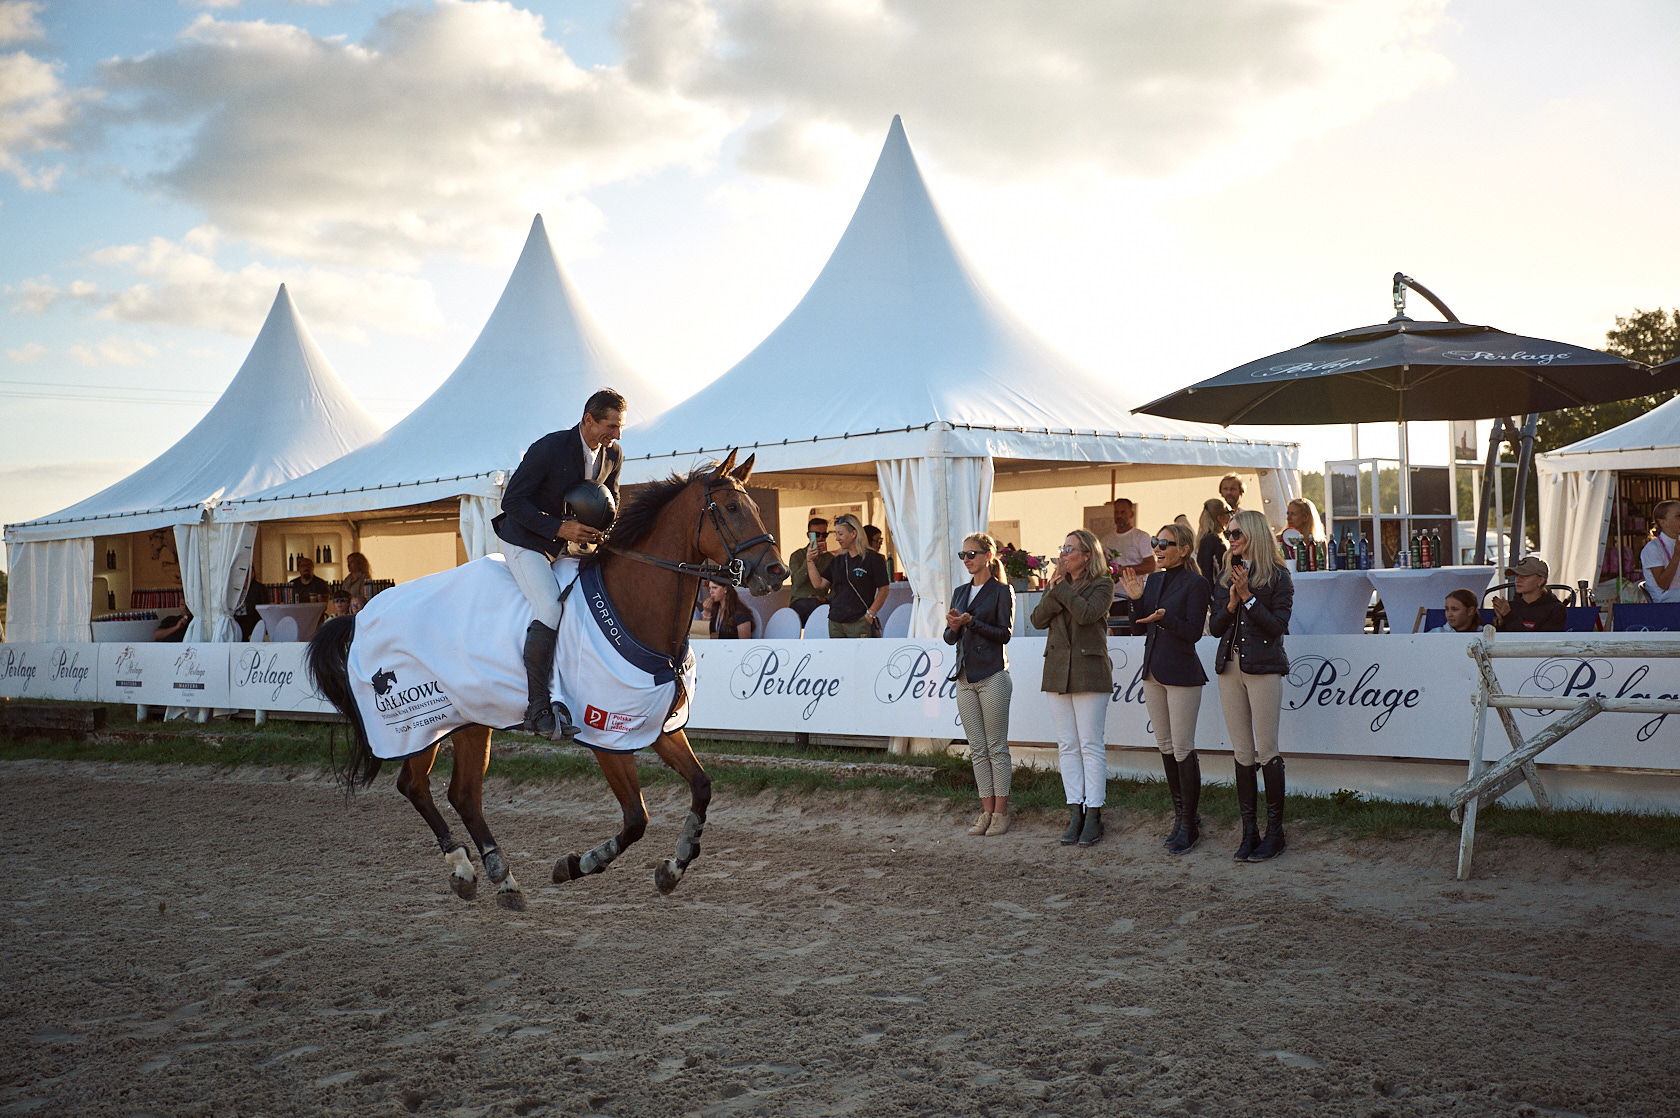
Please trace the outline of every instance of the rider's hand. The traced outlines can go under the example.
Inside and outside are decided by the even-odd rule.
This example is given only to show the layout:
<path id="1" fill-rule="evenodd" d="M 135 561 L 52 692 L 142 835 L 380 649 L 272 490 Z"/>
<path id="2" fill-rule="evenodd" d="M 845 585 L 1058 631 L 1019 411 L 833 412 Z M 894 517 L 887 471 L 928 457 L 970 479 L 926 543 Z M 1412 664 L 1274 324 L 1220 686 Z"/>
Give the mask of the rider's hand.
<path id="1" fill-rule="evenodd" d="M 604 537 L 604 533 L 577 520 L 568 520 L 562 522 L 557 532 L 557 539 L 583 544 L 592 544 L 600 542 Z"/>

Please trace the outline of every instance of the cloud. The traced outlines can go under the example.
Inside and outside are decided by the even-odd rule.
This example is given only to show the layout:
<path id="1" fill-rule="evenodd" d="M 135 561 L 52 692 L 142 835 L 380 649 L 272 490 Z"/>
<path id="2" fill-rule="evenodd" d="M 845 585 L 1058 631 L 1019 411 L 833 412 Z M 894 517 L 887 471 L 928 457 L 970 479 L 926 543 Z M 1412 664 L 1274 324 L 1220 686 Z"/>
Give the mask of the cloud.
<path id="1" fill-rule="evenodd" d="M 34 166 L 27 155 L 64 147 L 64 136 L 74 118 L 77 98 L 61 83 L 57 66 L 21 50 L 0 55 L 0 172 L 12 175 L 24 189 L 51 190 L 64 170 L 62 164 L 48 167 Z M 0 36 L 25 37 L 30 25 L 5 14 L 10 6 L 0 5 Z"/>
<path id="2" fill-rule="evenodd" d="M 21 364 L 34 364 L 49 352 L 46 347 L 38 343 L 30 342 L 19 348 L 7 350 L 7 355 L 10 361 Z"/>
<path id="3" fill-rule="evenodd" d="M 1283 159 L 1289 144 L 1346 123 L 1451 72 L 1425 39 L 1439 19 L 1443 0 L 1213 0 L 1197 4 L 1164 4 L 1151 0 L 1087 0 L 1031 5 L 1005 0 L 715 0 L 638 0 L 622 22 L 627 69 L 691 97 L 769 117 L 747 136 L 740 157 L 746 169 L 798 178 L 821 174 L 824 126 L 876 137 L 894 113 L 950 168 L 975 176 L 1027 177 L 1080 165 L 1128 176 L 1172 176 L 1234 148 L 1250 159 Z"/>
<path id="4" fill-rule="evenodd" d="M 179 143 L 153 182 L 171 195 L 203 210 L 219 229 L 271 252 L 319 262 L 409 270 L 435 250 L 483 254 L 504 251 L 538 210 L 590 226 L 600 217 L 578 197 L 591 187 L 710 156 L 730 124 L 727 112 L 630 79 L 623 67 L 580 68 L 544 31 L 543 19 L 506 3 L 442 0 L 433 7 L 392 10 L 363 41 L 318 37 L 298 27 L 257 21 L 231 22 L 201 14 L 169 49 L 103 64 L 101 79 L 112 99 L 105 120 L 166 126 Z"/>
<path id="5" fill-rule="evenodd" d="M 44 38 L 44 32 L 35 17 L 43 5 L 33 0 L 0 0 L 0 45 L 38 40 Z"/>
<path id="6" fill-rule="evenodd" d="M 78 363 L 87 367 L 97 367 L 103 365 L 117 365 L 130 367 L 157 356 L 160 351 L 158 347 L 144 342 L 114 335 L 99 343 L 79 343 L 67 349 L 67 354 Z"/>

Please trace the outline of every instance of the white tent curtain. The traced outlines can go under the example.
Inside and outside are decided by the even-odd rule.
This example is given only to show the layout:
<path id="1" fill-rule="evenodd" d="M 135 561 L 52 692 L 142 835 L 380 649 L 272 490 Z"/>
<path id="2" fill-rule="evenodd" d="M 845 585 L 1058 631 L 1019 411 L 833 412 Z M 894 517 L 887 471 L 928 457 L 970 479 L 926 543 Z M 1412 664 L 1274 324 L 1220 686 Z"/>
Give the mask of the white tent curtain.
<path id="1" fill-rule="evenodd" d="M 1542 459 L 1537 461 L 1539 493 L 1540 536 L 1543 556 L 1549 561 L 1552 582 L 1574 586 L 1581 581 L 1597 585 L 1606 524 L 1611 511 L 1617 473 L 1612 470 L 1558 470 Z"/>
<path id="2" fill-rule="evenodd" d="M 1286 524 L 1285 516 L 1288 503 L 1302 495 L 1301 477 L 1299 469 L 1282 470 L 1260 469 L 1258 473 L 1260 495 L 1262 500 L 1261 509 L 1274 528 L 1281 530 Z M 1315 505 L 1322 500 L 1322 495 L 1315 495 Z"/>
<path id="3" fill-rule="evenodd" d="M 37 642 L 86 642 L 91 640 L 90 618 L 92 614 L 93 538 L 84 538 L 8 544 L 9 591 L 8 596 L 8 640 L 14 643 Z"/>
<path id="4" fill-rule="evenodd" d="M 969 577 L 956 556 L 961 541 L 968 533 L 986 530 L 993 486 L 994 469 L 991 457 L 928 457 L 876 461 L 877 475 L 896 552 L 915 596 L 909 637 L 934 640 L 943 634 L 946 603 L 955 584 Z"/>
<path id="5" fill-rule="evenodd" d="M 501 553 L 500 542 L 493 528 L 492 521 L 501 512 L 500 499 L 496 498 L 469 495 L 460 498 L 460 533 L 468 560 L 472 561 L 490 554 Z"/>
<path id="6" fill-rule="evenodd" d="M 213 521 L 194 525 L 177 525 L 174 530 L 183 583 L 184 601 L 193 616 L 183 640 L 187 642 L 232 643 L 242 639 L 241 631 L 232 616 L 245 591 L 257 534 L 256 524 L 235 522 L 221 523 Z"/>

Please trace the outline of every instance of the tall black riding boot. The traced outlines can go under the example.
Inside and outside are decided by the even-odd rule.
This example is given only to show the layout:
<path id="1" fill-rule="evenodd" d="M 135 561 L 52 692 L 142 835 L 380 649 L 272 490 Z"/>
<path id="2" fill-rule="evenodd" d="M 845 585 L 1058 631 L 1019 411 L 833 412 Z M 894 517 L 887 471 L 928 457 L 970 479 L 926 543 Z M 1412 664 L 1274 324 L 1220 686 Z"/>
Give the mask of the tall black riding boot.
<path id="1" fill-rule="evenodd" d="M 1182 820 L 1178 843 L 1168 848 L 1172 853 L 1183 854 L 1193 848 L 1199 839 L 1200 820 L 1198 816 L 1201 781 L 1198 755 L 1193 749 L 1184 760 L 1178 761 L 1179 779 L 1182 792 Z"/>
<path id="2" fill-rule="evenodd" d="M 1242 841 L 1234 856 L 1234 860 L 1247 862 L 1260 841 L 1257 824 L 1257 802 L 1258 780 L 1257 766 L 1235 763 L 1235 781 L 1242 827 Z"/>
<path id="3" fill-rule="evenodd" d="M 1162 845 L 1170 850 L 1181 838 L 1185 824 L 1181 786 L 1180 765 L 1171 752 L 1161 754 L 1167 784 L 1174 810 L 1174 825 Z"/>
<path id="4" fill-rule="evenodd" d="M 551 709 L 551 699 L 549 682 L 553 667 L 557 640 L 557 631 L 534 619 L 527 628 L 523 654 L 528 686 L 528 705 L 522 728 L 527 732 L 548 737 L 555 731 L 555 721 Z"/>
<path id="5" fill-rule="evenodd" d="M 1267 860 L 1283 852 L 1286 846 L 1283 828 L 1283 815 L 1285 788 L 1284 759 L 1279 755 L 1261 767 L 1265 788 L 1267 827 L 1265 837 L 1250 855 L 1248 860 L 1252 862 Z"/>
<path id="6" fill-rule="evenodd" d="M 1082 847 L 1092 846 L 1103 839 L 1105 833 L 1101 818 L 1102 807 L 1085 807 L 1084 824 L 1078 839 L 1078 845 Z"/>
<path id="7" fill-rule="evenodd" d="M 1060 839 L 1060 845 L 1072 845 L 1077 842 L 1085 824 L 1085 810 L 1082 804 L 1069 804 L 1070 816 L 1068 827 Z"/>

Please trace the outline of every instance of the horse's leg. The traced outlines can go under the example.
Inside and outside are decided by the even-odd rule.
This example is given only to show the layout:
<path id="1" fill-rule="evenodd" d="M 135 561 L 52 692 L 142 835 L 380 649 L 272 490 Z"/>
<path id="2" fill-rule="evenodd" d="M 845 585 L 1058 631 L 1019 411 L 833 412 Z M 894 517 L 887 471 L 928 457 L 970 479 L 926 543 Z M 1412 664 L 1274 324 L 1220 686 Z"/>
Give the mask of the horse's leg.
<path id="1" fill-rule="evenodd" d="M 398 791 L 406 797 L 433 830 L 445 858 L 451 869 L 450 885 L 455 894 L 463 899 L 472 900 L 476 894 L 477 883 L 466 848 L 454 838 L 446 821 L 433 800 L 429 778 L 438 750 L 438 744 L 428 749 L 407 758 L 399 771 L 396 783 Z"/>
<path id="2" fill-rule="evenodd" d="M 622 809 L 623 826 L 619 834 L 581 855 L 573 854 L 556 862 L 552 872 L 552 881 L 557 884 L 569 882 L 587 874 L 599 873 L 645 833 L 648 816 L 640 791 L 636 760 L 634 753 L 616 753 L 596 751 L 596 760 Z"/>
<path id="3" fill-rule="evenodd" d="M 679 730 L 659 736 L 652 748 L 663 762 L 683 776 L 691 789 L 691 807 L 676 845 L 675 857 L 664 861 L 656 867 L 654 877 L 656 886 L 661 894 L 670 894 L 680 882 L 688 866 L 700 853 L 700 843 L 711 795 L 711 782 L 692 750 L 684 732 Z"/>
<path id="4" fill-rule="evenodd" d="M 490 755 L 491 729 L 483 726 L 470 726 L 454 731 L 454 762 L 448 796 L 479 850 L 487 876 L 499 887 L 496 898 L 498 905 L 517 911 L 525 910 L 525 900 L 522 890 L 509 870 L 485 821 L 482 810 L 482 791 Z"/>

